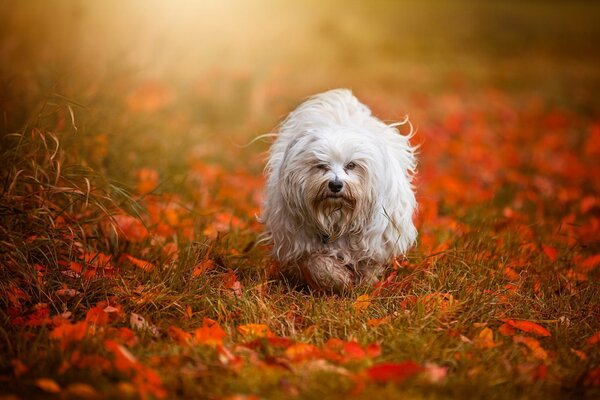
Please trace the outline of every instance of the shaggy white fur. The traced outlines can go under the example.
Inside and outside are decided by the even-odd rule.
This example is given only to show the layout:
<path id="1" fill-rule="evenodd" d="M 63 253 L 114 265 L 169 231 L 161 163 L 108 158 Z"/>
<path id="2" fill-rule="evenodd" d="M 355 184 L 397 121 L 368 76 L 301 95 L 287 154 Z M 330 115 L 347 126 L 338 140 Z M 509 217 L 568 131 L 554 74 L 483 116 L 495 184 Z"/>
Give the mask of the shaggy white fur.
<path id="1" fill-rule="evenodd" d="M 265 239 L 273 243 L 273 258 L 282 266 L 285 273 L 302 279 L 314 289 L 322 291 L 345 291 L 357 284 L 375 282 L 389 260 L 404 254 L 415 241 L 417 234 L 412 218 L 417 203 L 410 183 L 416 167 L 414 150 L 409 141 L 413 131 L 407 136 L 401 135 L 396 127 L 409 121 L 387 125 L 372 115 L 370 109 L 355 98 L 349 89 L 336 89 L 313 96 L 296 108 L 281 124 L 270 152 L 266 168 L 267 182 L 265 201 L 260 219 L 266 226 Z"/>

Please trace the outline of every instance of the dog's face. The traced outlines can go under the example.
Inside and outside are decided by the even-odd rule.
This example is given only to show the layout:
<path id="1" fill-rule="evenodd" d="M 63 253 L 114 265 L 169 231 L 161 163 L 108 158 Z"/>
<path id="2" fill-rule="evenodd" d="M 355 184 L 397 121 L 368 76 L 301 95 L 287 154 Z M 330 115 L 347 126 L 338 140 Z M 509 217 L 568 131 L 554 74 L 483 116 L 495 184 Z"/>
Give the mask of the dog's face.
<path id="1" fill-rule="evenodd" d="M 365 135 L 342 128 L 337 128 L 319 132 L 313 132 L 302 137 L 287 149 L 282 171 L 285 177 L 283 181 L 287 187 L 284 193 L 292 204 L 299 207 L 298 211 L 307 223 L 313 224 L 324 241 L 332 241 L 347 233 L 358 233 L 363 227 L 372 207 L 373 188 L 372 177 L 374 171 L 377 149 Z"/>

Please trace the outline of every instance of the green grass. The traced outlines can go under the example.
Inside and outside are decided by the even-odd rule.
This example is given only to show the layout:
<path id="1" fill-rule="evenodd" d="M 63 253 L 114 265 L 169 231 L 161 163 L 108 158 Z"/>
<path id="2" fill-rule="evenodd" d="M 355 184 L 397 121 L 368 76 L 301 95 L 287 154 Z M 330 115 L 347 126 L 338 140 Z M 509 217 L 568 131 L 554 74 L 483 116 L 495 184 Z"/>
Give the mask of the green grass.
<path id="1" fill-rule="evenodd" d="M 592 17 L 598 6 L 586 3 L 477 4 L 454 2 L 352 4 L 234 5 L 247 16 L 232 15 L 232 25 L 215 23 L 227 8 L 178 4 L 168 9 L 152 2 L 144 14 L 135 0 L 124 4 L 10 3 L 0 6 L 7 23 L 0 30 L 0 107 L 2 111 L 0 165 L 0 396 L 24 398 L 225 398 L 236 395 L 269 399 L 376 398 L 436 399 L 441 398 L 597 398 L 599 350 L 589 339 L 600 330 L 598 265 L 589 258 L 600 253 L 599 148 L 598 61 L 594 46 L 600 35 Z M 397 120 L 407 113 L 419 131 L 414 141 L 421 144 L 417 179 L 419 243 L 399 265 L 389 265 L 387 285 L 332 297 L 290 287 L 272 271 L 269 247 L 255 244 L 262 229 L 254 217 L 260 205 L 261 174 L 268 142 L 245 144 L 268 130 L 307 95 L 333 86 L 349 86 L 385 120 Z M 368 378 L 369 367 L 408 360 L 446 374 L 437 380 L 424 372 L 397 383 L 378 383 Z M 224 329 L 223 350 L 200 342 L 178 342 L 172 326 L 194 335 L 208 317 Z M 329 339 L 380 345 L 381 355 L 339 361 L 345 352 L 327 353 Z M 69 342 L 55 338 L 59 330 L 85 320 L 98 303 L 115 307 L 100 313 L 106 324 L 88 324 L 83 335 Z M 275 336 L 291 339 L 285 344 L 244 337 L 237 327 L 264 323 Z M 533 322 L 551 333 L 544 337 L 524 331 L 503 335 L 505 319 Z M 289 350 L 292 343 L 316 345 L 318 354 L 298 359 Z M 131 313 L 141 315 L 157 332 L 131 326 Z M 122 225 L 126 214 L 139 223 L 139 238 Z M 126 255 L 155 265 L 149 272 L 135 266 Z M 356 299 L 368 293 L 369 307 L 357 312 Z M 42 383 L 45 377 L 59 384 L 59 394 Z M 493 345 L 485 345 L 481 336 L 491 331 Z M 213 267 L 195 274 L 200 264 Z M 129 31 L 120 42 L 112 37 Z M 150 46 L 157 34 L 162 44 Z M 127 360 L 123 348 L 138 361 Z"/>

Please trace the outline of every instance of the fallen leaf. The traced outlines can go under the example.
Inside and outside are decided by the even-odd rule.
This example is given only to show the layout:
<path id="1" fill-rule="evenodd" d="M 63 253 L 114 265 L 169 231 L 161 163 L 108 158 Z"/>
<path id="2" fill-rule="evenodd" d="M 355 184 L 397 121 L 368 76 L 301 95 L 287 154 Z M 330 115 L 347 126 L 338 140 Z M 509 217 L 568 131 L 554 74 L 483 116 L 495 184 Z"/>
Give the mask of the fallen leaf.
<path id="1" fill-rule="evenodd" d="M 516 334 L 516 329 L 512 326 L 506 323 L 504 323 L 498 328 L 498 332 L 503 335 L 506 336 L 512 336 Z"/>
<path id="2" fill-rule="evenodd" d="M 149 233 L 143 222 L 136 218 L 128 215 L 114 215 L 111 217 L 119 233 L 123 234 L 126 240 L 131 242 L 138 243 L 143 241 L 149 237 Z"/>
<path id="3" fill-rule="evenodd" d="M 302 361 L 312 359 L 319 357 L 321 353 L 319 349 L 312 345 L 304 343 L 295 343 L 286 349 L 285 354 L 291 361 Z"/>
<path id="4" fill-rule="evenodd" d="M 46 392 L 55 394 L 60 392 L 62 390 L 61 389 L 57 382 L 52 379 L 48 378 L 40 378 L 35 381 L 36 386 Z"/>
<path id="5" fill-rule="evenodd" d="M 545 255 L 549 258 L 551 262 L 555 262 L 557 260 L 558 256 L 558 250 L 553 247 L 545 245 L 542 245 L 542 249 Z"/>
<path id="6" fill-rule="evenodd" d="M 248 324 L 242 325 L 237 327 L 237 331 L 242 335 L 248 337 L 248 336 L 253 337 L 267 337 L 274 336 L 269 327 L 263 324 Z"/>
<path id="7" fill-rule="evenodd" d="M 91 399 L 100 398 L 101 396 L 99 392 L 91 386 L 85 383 L 72 383 L 67 386 L 64 390 L 68 397 L 72 397 L 80 399 Z"/>
<path id="8" fill-rule="evenodd" d="M 367 322 L 367 326 L 371 327 L 375 327 L 389 323 L 391 319 L 390 316 L 386 316 L 386 317 L 375 319 L 369 319 Z"/>
<path id="9" fill-rule="evenodd" d="M 204 259 L 194 267 L 194 269 L 192 273 L 192 277 L 197 277 L 203 275 L 207 272 L 215 268 L 216 266 L 215 262 L 211 259 Z"/>
<path id="10" fill-rule="evenodd" d="M 73 324 L 67 323 L 62 324 L 54 328 L 50 333 L 49 338 L 60 341 L 61 348 L 65 348 L 72 342 L 77 342 L 82 340 L 86 336 L 88 329 L 88 323 L 85 321 L 81 321 Z"/>
<path id="11" fill-rule="evenodd" d="M 357 314 L 359 314 L 363 312 L 369 307 L 371 303 L 370 297 L 368 294 L 364 294 L 359 296 L 353 304 L 353 308 Z"/>
<path id="12" fill-rule="evenodd" d="M 135 266 L 141 269 L 146 272 L 151 272 L 155 267 L 155 265 L 147 261 L 136 258 L 128 254 L 124 254 L 121 256 Z"/>
<path id="13" fill-rule="evenodd" d="M 504 319 L 503 322 L 513 327 L 526 332 L 531 333 L 535 335 L 544 337 L 551 336 L 551 333 L 545 328 L 538 324 L 529 321 L 519 320 Z"/>
<path id="14" fill-rule="evenodd" d="M 588 346 L 594 346 L 600 342 L 600 331 L 596 331 L 592 336 L 587 339 L 586 338 L 585 345 Z"/>
<path id="15" fill-rule="evenodd" d="M 541 346 L 538 340 L 534 338 L 522 336 L 517 335 L 513 337 L 513 342 L 523 344 L 531 350 L 532 356 L 536 358 L 544 361 L 548 359 L 548 355 L 546 351 Z"/>
<path id="16" fill-rule="evenodd" d="M 204 318 L 202 327 L 197 328 L 194 333 L 194 343 L 211 346 L 220 346 L 223 344 L 223 340 L 227 335 L 226 333 L 217 322 L 208 318 Z"/>
<path id="17" fill-rule="evenodd" d="M 585 352 L 571 348 L 571 352 L 575 354 L 579 359 L 583 361 L 587 360 L 588 357 L 587 356 Z"/>
<path id="18" fill-rule="evenodd" d="M 167 334 L 180 345 L 188 345 L 193 337 L 193 335 L 175 326 L 170 326 L 167 330 Z"/>
<path id="19" fill-rule="evenodd" d="M 383 363 L 372 366 L 366 370 L 367 375 L 372 381 L 380 383 L 400 383 L 412 376 L 425 370 L 422 366 L 412 361 L 405 361 L 398 363 Z"/>
<path id="20" fill-rule="evenodd" d="M 489 328 L 487 327 L 480 331 L 477 337 L 473 340 L 474 345 L 479 348 L 493 348 L 499 345 L 494 342 L 494 332 Z"/>

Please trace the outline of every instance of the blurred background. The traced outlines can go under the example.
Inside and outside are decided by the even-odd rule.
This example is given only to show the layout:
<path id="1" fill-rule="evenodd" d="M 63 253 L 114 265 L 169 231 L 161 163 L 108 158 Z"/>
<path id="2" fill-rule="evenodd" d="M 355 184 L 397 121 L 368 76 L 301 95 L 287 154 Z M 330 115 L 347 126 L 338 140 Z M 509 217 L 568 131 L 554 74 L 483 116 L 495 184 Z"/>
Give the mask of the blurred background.
<path id="1" fill-rule="evenodd" d="M 600 86 L 600 23 L 600 3 L 589 1 L 361 1 L 190 1 L 115 0 L 101 1 L 34 0 L 30 1 L 3 1 L 0 5 L 0 108 L 2 112 L 1 130 L 4 134 L 24 129 L 33 119 L 56 131 L 78 131 L 81 160 L 127 182 L 132 169 L 122 167 L 152 165 L 161 171 L 184 172 L 190 158 L 215 159 L 223 166 L 260 151 L 236 149 L 232 144 L 243 144 L 262 133 L 271 131 L 280 119 L 305 97 L 328 88 L 349 87 L 384 120 L 396 120 L 408 114 L 426 138 L 432 126 L 452 119 L 493 92 L 511 95 L 511 107 L 535 107 L 536 98 L 547 108 L 566 106 L 593 119 L 598 115 L 598 90 Z M 242 166 L 260 171 L 261 164 L 257 159 L 254 167 Z"/>

